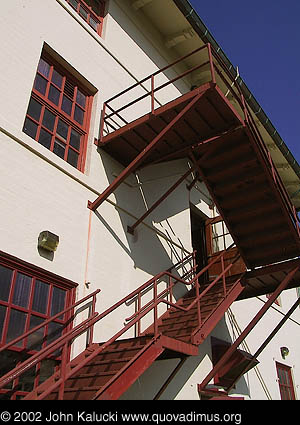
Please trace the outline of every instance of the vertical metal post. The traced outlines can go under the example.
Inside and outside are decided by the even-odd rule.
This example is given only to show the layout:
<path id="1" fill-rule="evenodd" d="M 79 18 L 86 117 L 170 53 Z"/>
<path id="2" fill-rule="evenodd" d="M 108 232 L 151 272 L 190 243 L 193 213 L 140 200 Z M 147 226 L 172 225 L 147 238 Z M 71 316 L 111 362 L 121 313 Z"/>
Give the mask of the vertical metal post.
<path id="1" fill-rule="evenodd" d="M 155 108 L 154 101 L 154 89 L 155 91 L 154 82 L 154 75 L 151 75 L 151 112 L 153 115 L 154 111 L 154 106 Z"/>
<path id="2" fill-rule="evenodd" d="M 224 252 L 223 255 L 221 257 L 221 268 L 223 275 L 222 273 L 223 289 L 224 293 L 224 297 L 226 297 L 226 279 L 224 271 Z"/>
<path id="3" fill-rule="evenodd" d="M 196 290 L 197 306 L 197 310 L 198 326 L 201 326 L 201 315 L 200 298 L 199 281 L 199 280 L 197 277 L 195 284 L 196 282 Z"/>
<path id="4" fill-rule="evenodd" d="M 155 279 L 153 288 L 154 294 L 154 337 L 157 337 L 158 335 L 158 324 L 157 320 L 158 316 L 157 311 L 157 279 Z"/>
<path id="5" fill-rule="evenodd" d="M 100 131 L 100 142 L 104 141 L 103 140 L 104 123 L 106 111 L 106 102 L 104 102 L 103 107 L 101 114 L 101 118 Z"/>
<path id="6" fill-rule="evenodd" d="M 62 381 L 59 387 L 58 399 L 63 401 L 65 385 L 66 375 L 66 369 L 68 354 L 68 342 L 66 342 L 63 347 L 62 352 L 61 371 L 60 377 L 62 380 Z"/>
<path id="7" fill-rule="evenodd" d="M 211 44 L 209 43 L 207 44 L 209 60 L 211 73 L 212 79 L 212 83 L 214 84 L 216 83 L 215 70 L 214 71 L 213 57 L 211 48 Z"/>
<path id="8" fill-rule="evenodd" d="M 91 317 L 93 316 L 95 312 L 96 300 L 96 294 L 94 294 L 92 300 L 92 304 L 89 316 Z M 93 341 L 94 325 L 92 325 L 89 329 L 88 345 L 91 345 Z"/>
<path id="9" fill-rule="evenodd" d="M 172 279 L 170 275 L 169 278 L 169 288 L 170 302 L 173 303 L 173 292 Z"/>
<path id="10" fill-rule="evenodd" d="M 138 298 L 137 313 L 139 316 L 139 313 L 141 309 L 141 292 L 138 293 Z M 137 323 L 137 331 L 139 337 L 141 334 L 141 318 L 140 318 Z"/>

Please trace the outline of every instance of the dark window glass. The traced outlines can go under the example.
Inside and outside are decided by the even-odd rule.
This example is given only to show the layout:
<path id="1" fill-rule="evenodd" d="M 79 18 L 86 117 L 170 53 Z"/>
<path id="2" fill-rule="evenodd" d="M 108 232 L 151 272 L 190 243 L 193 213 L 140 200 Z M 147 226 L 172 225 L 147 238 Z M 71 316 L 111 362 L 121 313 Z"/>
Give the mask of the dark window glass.
<path id="1" fill-rule="evenodd" d="M 42 107 L 42 105 L 34 99 L 32 98 L 31 97 L 28 109 L 28 114 L 37 121 L 39 121 Z"/>
<path id="2" fill-rule="evenodd" d="M 81 108 L 76 105 L 75 108 L 74 118 L 78 123 L 82 125 L 83 123 L 84 116 L 84 112 Z"/>
<path id="3" fill-rule="evenodd" d="M 37 350 L 37 351 L 41 350 L 44 336 L 45 329 L 45 325 L 35 332 L 29 335 L 27 341 L 27 348 L 31 349 L 32 350 Z M 44 319 L 41 318 L 36 316 L 32 315 L 30 319 L 30 325 L 29 329 L 32 329 L 37 326 L 43 323 Z"/>
<path id="4" fill-rule="evenodd" d="M 41 129 L 39 139 L 39 143 L 46 147 L 46 148 L 50 149 L 51 143 L 51 141 L 52 135 L 43 129 Z"/>
<path id="5" fill-rule="evenodd" d="M 72 6 L 77 10 L 78 4 L 78 0 L 70 0 L 69 2 L 71 5 Z"/>
<path id="6" fill-rule="evenodd" d="M 38 71 L 42 74 L 47 78 L 49 76 L 50 70 L 50 66 L 45 60 L 41 59 L 40 60 L 38 66 Z"/>
<path id="7" fill-rule="evenodd" d="M 32 309 L 37 312 L 41 313 L 46 314 L 47 310 L 49 291 L 49 285 L 45 283 L 38 280 L 36 280 L 34 291 L 34 295 L 33 300 Z"/>
<path id="8" fill-rule="evenodd" d="M 47 345 L 48 345 L 56 339 L 60 337 L 62 334 L 62 330 L 63 332 L 64 325 L 54 322 L 50 322 L 48 326 L 47 341 Z"/>
<path id="9" fill-rule="evenodd" d="M 21 273 L 17 273 L 16 280 L 14 288 L 13 300 L 13 304 L 23 307 L 27 308 L 28 306 L 29 297 L 31 285 L 32 278 L 28 276 Z"/>
<path id="10" fill-rule="evenodd" d="M 98 21 L 94 20 L 90 15 L 90 22 L 89 22 L 91 27 L 97 32 L 98 30 L 98 23 L 99 25 Z"/>
<path id="11" fill-rule="evenodd" d="M 68 163 L 77 168 L 78 164 L 78 162 L 79 154 L 71 149 L 72 148 L 69 148 L 67 160 Z"/>
<path id="12" fill-rule="evenodd" d="M 80 150 L 80 143 L 81 135 L 76 131 L 72 128 L 71 131 L 70 145 L 75 148 L 75 149 Z"/>
<path id="13" fill-rule="evenodd" d="M 77 91 L 76 102 L 84 108 L 85 108 L 86 102 L 86 96 L 78 89 Z"/>
<path id="14" fill-rule="evenodd" d="M 45 109 L 43 120 L 43 125 L 48 129 L 51 131 L 52 131 L 54 127 L 55 119 L 56 118 L 54 114 L 47 109 Z"/>
<path id="15" fill-rule="evenodd" d="M 64 122 L 60 119 L 58 120 L 57 133 L 57 134 L 65 140 L 67 140 L 69 126 Z"/>
<path id="16" fill-rule="evenodd" d="M 63 159 L 64 159 L 65 149 L 65 144 L 62 142 L 56 139 L 54 145 L 54 147 L 53 152 L 58 156 Z"/>
<path id="17" fill-rule="evenodd" d="M 7 335 L 6 342 L 12 341 L 13 340 L 19 336 L 24 333 L 25 326 L 27 315 L 28 314 L 14 309 L 11 309 L 10 317 L 9 322 L 8 331 Z M 20 341 L 20 342 L 15 345 L 17 346 L 22 346 L 23 344 L 23 340 Z"/>
<path id="18" fill-rule="evenodd" d="M 58 106 L 59 102 L 60 92 L 58 89 L 51 85 L 50 88 L 48 96 L 48 99 L 52 102 L 57 106 Z"/>
<path id="19" fill-rule="evenodd" d="M 72 107 L 72 103 L 70 99 L 64 95 L 63 97 L 62 106 L 62 110 L 67 113 L 67 114 L 71 116 Z"/>
<path id="20" fill-rule="evenodd" d="M 8 309 L 4 306 L 0 305 L 0 342 L 1 342 L 3 326 L 4 326 L 4 322 L 6 313 L 6 309 Z"/>
<path id="21" fill-rule="evenodd" d="M 82 6 L 81 4 L 80 7 L 79 12 L 82 17 L 87 20 L 88 14 L 88 13 Z"/>
<path id="22" fill-rule="evenodd" d="M 35 80 L 34 87 L 37 90 L 42 94 L 45 95 L 46 91 L 47 84 L 47 80 L 46 80 L 42 77 L 39 75 L 37 75 Z"/>
<path id="23" fill-rule="evenodd" d="M 65 307 L 66 291 L 57 287 L 54 286 L 53 289 L 51 307 L 51 316 L 52 316 L 62 311 Z"/>
<path id="24" fill-rule="evenodd" d="M 63 79 L 62 75 L 60 74 L 54 69 L 53 72 L 52 77 L 51 79 L 54 84 L 61 88 Z"/>
<path id="25" fill-rule="evenodd" d="M 26 117 L 24 125 L 23 130 L 27 135 L 35 139 L 37 131 L 38 125 L 31 120 L 27 118 Z"/>
<path id="26" fill-rule="evenodd" d="M 7 301 L 8 301 L 10 288 L 11 286 L 11 282 L 13 271 L 10 269 L 0 265 L 0 300 Z"/>

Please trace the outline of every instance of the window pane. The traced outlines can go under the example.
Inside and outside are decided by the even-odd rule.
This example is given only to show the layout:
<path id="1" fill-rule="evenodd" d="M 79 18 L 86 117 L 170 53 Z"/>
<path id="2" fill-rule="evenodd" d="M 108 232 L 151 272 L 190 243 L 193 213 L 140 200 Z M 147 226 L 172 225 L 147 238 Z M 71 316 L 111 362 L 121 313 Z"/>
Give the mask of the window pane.
<path id="1" fill-rule="evenodd" d="M 28 109 L 27 114 L 29 115 L 37 121 L 39 121 L 42 107 L 42 105 L 34 99 L 32 97 L 30 100 Z"/>
<path id="2" fill-rule="evenodd" d="M 33 300 L 32 309 L 37 312 L 41 313 L 46 314 L 47 310 L 49 291 L 49 285 L 45 283 L 38 280 L 36 280 L 34 291 L 34 295 Z"/>
<path id="3" fill-rule="evenodd" d="M 60 142 L 60 141 L 56 139 L 54 145 L 54 147 L 53 152 L 61 158 L 64 159 L 65 150 L 65 146 L 63 142 Z"/>
<path id="4" fill-rule="evenodd" d="M 6 342 L 8 342 L 16 338 L 22 334 L 24 333 L 25 329 L 26 317 L 27 319 L 27 313 L 25 313 L 12 309 L 11 311 L 9 323 L 7 336 L 6 338 Z M 22 346 L 23 344 L 23 340 L 20 341 L 20 342 L 15 345 L 17 346 Z"/>
<path id="5" fill-rule="evenodd" d="M 86 102 L 86 97 L 78 88 L 77 91 L 76 102 L 84 108 L 85 108 Z"/>
<path id="6" fill-rule="evenodd" d="M 58 313 L 63 310 L 64 310 L 65 307 L 66 291 L 57 287 L 54 286 L 53 289 L 51 307 L 51 316 L 52 316 Z"/>
<path id="7" fill-rule="evenodd" d="M 67 160 L 67 162 L 76 168 L 77 168 L 78 164 L 78 162 L 79 154 L 71 149 L 72 148 L 69 148 Z"/>
<path id="8" fill-rule="evenodd" d="M 45 327 L 44 326 L 40 328 L 40 329 L 28 336 L 27 343 L 27 348 L 32 350 L 36 350 L 38 351 L 42 349 L 43 338 L 44 336 Z M 32 329 L 40 324 L 45 320 L 41 318 L 36 316 L 31 316 L 30 321 L 30 325 L 29 329 Z"/>
<path id="9" fill-rule="evenodd" d="M 50 70 L 50 66 L 47 62 L 42 59 L 40 59 L 38 66 L 38 71 L 46 77 L 50 76 L 49 75 Z"/>
<path id="10" fill-rule="evenodd" d="M 48 99 L 52 102 L 53 102 L 57 107 L 59 103 L 60 91 L 58 89 L 51 85 L 50 86 L 50 91 L 49 89 Z"/>
<path id="11" fill-rule="evenodd" d="M 47 341 L 47 345 L 48 345 L 56 339 L 60 337 L 62 335 L 62 331 L 64 327 L 64 325 L 54 322 L 50 322 L 48 326 Z"/>
<path id="12" fill-rule="evenodd" d="M 39 143 L 46 147 L 46 148 L 50 149 L 51 143 L 51 141 L 52 135 L 43 129 L 41 129 L 39 139 Z"/>
<path id="13" fill-rule="evenodd" d="M 84 116 L 84 112 L 81 108 L 76 105 L 75 108 L 74 118 L 78 123 L 82 125 L 83 123 Z"/>
<path id="14" fill-rule="evenodd" d="M 26 117 L 23 129 L 23 132 L 34 139 L 35 139 L 38 126 L 31 120 L 27 118 Z"/>
<path id="15" fill-rule="evenodd" d="M 56 133 L 61 137 L 66 140 L 67 140 L 69 126 L 63 121 L 60 119 L 59 119 Z"/>
<path id="16" fill-rule="evenodd" d="M 47 84 L 47 80 L 46 80 L 42 77 L 39 75 L 37 75 L 35 79 L 34 88 L 40 92 L 41 94 L 45 95 L 46 91 Z"/>
<path id="17" fill-rule="evenodd" d="M 99 23 L 90 16 L 90 22 L 89 22 L 91 27 L 97 32 L 98 30 L 98 25 Z"/>
<path id="18" fill-rule="evenodd" d="M 13 297 L 13 304 L 23 307 L 28 307 L 28 303 L 31 286 L 32 278 L 23 274 L 19 273 L 17 273 Z"/>
<path id="19" fill-rule="evenodd" d="M 70 143 L 71 146 L 78 150 L 80 150 L 80 143 L 81 135 L 76 131 L 72 128 L 71 132 Z"/>
<path id="20" fill-rule="evenodd" d="M 12 276 L 13 272 L 12 270 L 0 265 L 0 300 L 7 301 L 8 301 L 9 294 L 11 283 Z"/>
<path id="21" fill-rule="evenodd" d="M 67 113 L 67 114 L 71 116 L 72 107 L 72 103 L 70 99 L 64 95 L 63 97 L 62 106 L 62 110 Z"/>
<path id="22" fill-rule="evenodd" d="M 4 326 L 4 322 L 6 313 L 6 309 L 8 309 L 4 306 L 0 305 L 0 342 L 1 342 L 3 326 Z"/>
<path id="23" fill-rule="evenodd" d="M 52 79 L 51 79 L 53 83 L 57 85 L 59 87 L 63 86 L 62 85 L 62 82 L 63 78 L 61 74 L 59 74 L 54 68 L 52 76 Z"/>
<path id="24" fill-rule="evenodd" d="M 80 6 L 79 13 L 83 18 L 87 20 L 88 14 L 88 13 L 82 6 L 81 4 Z"/>
<path id="25" fill-rule="evenodd" d="M 45 109 L 43 120 L 43 122 L 42 122 L 45 127 L 51 131 L 53 130 L 56 116 L 51 112 L 47 109 Z"/>
<path id="26" fill-rule="evenodd" d="M 72 6 L 76 9 L 77 9 L 78 4 L 78 0 L 69 0 L 69 2 L 71 5 Z"/>

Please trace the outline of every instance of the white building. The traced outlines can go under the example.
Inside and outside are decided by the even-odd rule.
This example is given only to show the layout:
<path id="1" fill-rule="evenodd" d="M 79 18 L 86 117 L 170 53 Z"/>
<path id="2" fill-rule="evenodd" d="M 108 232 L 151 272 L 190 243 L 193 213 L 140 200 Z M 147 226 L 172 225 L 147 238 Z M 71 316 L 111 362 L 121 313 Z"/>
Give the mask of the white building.
<path id="1" fill-rule="evenodd" d="M 0 28 L 2 43 L 0 66 L 1 78 L 0 134 L 1 164 L 0 275 L 1 399 L 33 398 L 88 399 L 199 399 L 233 396 L 248 399 L 298 399 L 300 382 L 299 307 L 285 317 L 298 298 L 300 241 L 296 212 L 300 207 L 299 184 L 300 168 L 247 87 L 187 0 L 13 0 L 3 3 Z M 284 317 L 285 322 L 256 359 L 252 357 Z M 238 338 L 254 317 L 253 331 Z M 26 368 L 26 359 L 36 359 L 34 368 Z M 227 359 L 222 356 L 231 345 L 232 349 Z M 46 350 L 56 340 L 60 345 Z M 267 313 L 260 319 L 264 305 Z M 69 308 L 62 317 L 57 313 Z M 47 321 L 34 332 L 29 331 Z M 219 369 L 213 369 L 220 358 Z"/>

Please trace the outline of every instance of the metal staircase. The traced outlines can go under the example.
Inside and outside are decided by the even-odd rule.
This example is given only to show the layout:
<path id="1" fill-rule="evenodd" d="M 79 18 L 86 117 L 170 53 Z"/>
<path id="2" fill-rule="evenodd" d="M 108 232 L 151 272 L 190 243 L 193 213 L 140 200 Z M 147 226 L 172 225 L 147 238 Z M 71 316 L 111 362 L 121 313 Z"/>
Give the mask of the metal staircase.
<path id="1" fill-rule="evenodd" d="M 169 270 L 159 274 L 101 314 L 95 313 L 82 324 L 77 326 L 46 348 L 37 353 L 0 379 L 0 388 L 52 353 L 62 349 L 60 370 L 26 396 L 24 400 L 37 399 L 66 399 L 70 400 L 89 399 L 118 399 L 146 369 L 158 358 L 171 358 L 198 354 L 198 345 L 202 343 L 220 320 L 228 308 L 244 289 L 239 276 L 236 280 L 226 279 L 233 263 L 226 266 L 214 280 L 203 285 L 199 285 L 199 278 L 224 256 L 224 251 L 196 275 L 192 254 L 176 265 L 185 270 L 182 277 Z M 133 300 L 137 302 L 138 308 L 130 317 L 126 318 L 124 327 L 104 343 L 92 343 L 78 356 L 69 362 L 66 355 L 68 348 L 74 339 L 122 306 L 130 304 Z M 184 284 L 190 288 L 186 296 L 176 301 L 173 294 L 177 284 Z M 143 330 L 142 321 L 152 316 L 153 323 Z M 143 296 L 150 291 L 154 292 L 151 300 L 143 303 Z M 137 337 L 126 337 L 126 331 L 136 329 Z M 159 314 L 163 305 L 165 312 Z M 35 328 L 28 332 L 36 332 Z"/>

